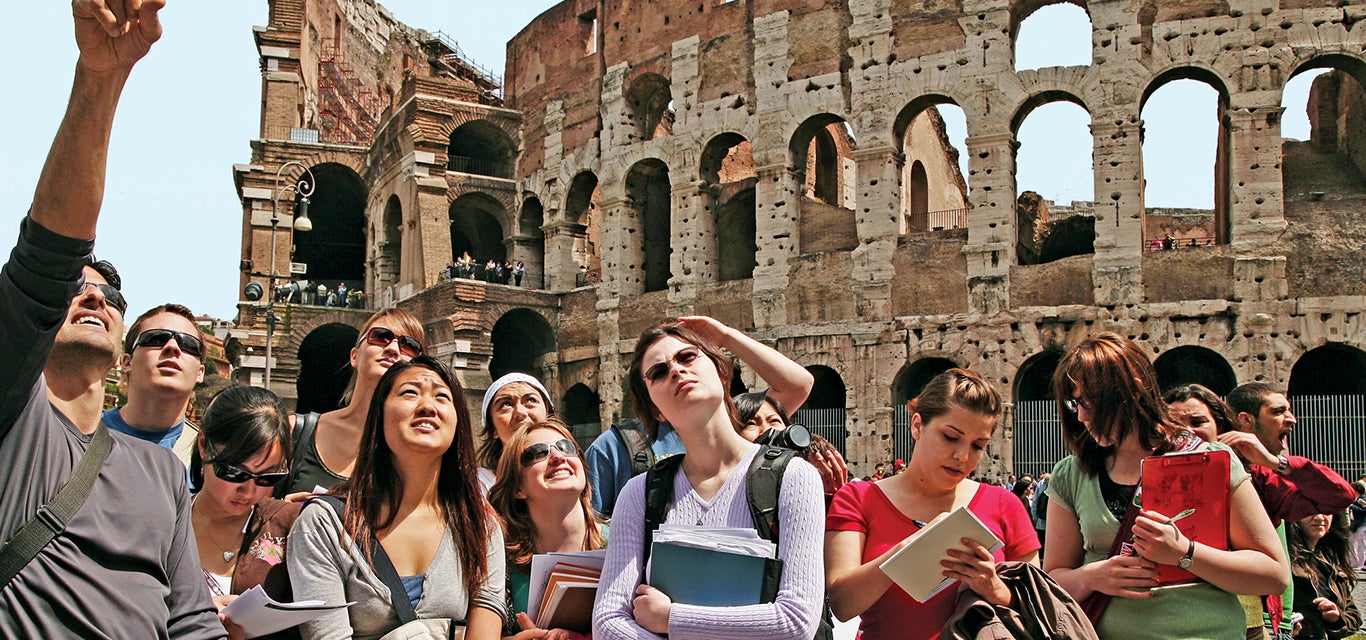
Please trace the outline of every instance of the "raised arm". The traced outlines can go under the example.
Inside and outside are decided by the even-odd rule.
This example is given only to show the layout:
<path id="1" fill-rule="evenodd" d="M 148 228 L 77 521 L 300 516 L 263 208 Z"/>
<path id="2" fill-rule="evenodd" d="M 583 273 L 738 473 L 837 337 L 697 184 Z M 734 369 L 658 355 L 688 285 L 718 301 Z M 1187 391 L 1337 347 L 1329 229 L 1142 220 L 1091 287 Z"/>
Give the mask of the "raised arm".
<path id="1" fill-rule="evenodd" d="M 805 368 L 776 350 L 755 340 L 744 333 L 710 317 L 702 316 L 687 316 L 679 318 L 680 325 L 710 340 L 729 351 L 754 370 L 769 387 L 768 394 L 778 401 L 789 411 L 795 412 L 805 402 L 814 384 L 814 378 Z"/>
<path id="2" fill-rule="evenodd" d="M 144 56 L 162 32 L 157 12 L 165 5 L 165 0 L 73 0 L 76 39 L 80 52 L 67 109 L 39 178 L 31 210 L 31 218 L 45 228 L 71 238 L 93 240 L 103 195 L 108 146 L 115 111 L 123 87 L 134 64 Z"/>

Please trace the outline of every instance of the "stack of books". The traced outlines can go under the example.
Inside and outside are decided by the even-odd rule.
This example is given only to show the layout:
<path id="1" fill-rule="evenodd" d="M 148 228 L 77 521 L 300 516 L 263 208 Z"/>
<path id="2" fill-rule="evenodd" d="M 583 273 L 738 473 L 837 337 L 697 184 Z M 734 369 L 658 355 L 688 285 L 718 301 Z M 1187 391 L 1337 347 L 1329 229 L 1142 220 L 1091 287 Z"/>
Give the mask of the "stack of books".
<path id="1" fill-rule="evenodd" d="M 772 602 L 776 597 L 783 564 L 776 557 L 776 544 L 762 538 L 751 528 L 702 527 L 671 524 L 663 524 L 654 534 L 646 582 L 663 592 L 675 603 L 709 606 L 739 606 Z"/>
<path id="2" fill-rule="evenodd" d="M 587 634 L 591 630 L 592 614 L 606 549 L 585 552 L 537 554 L 533 556 L 530 569 L 531 577 L 528 595 L 528 615 L 540 629 L 564 629 Z"/>

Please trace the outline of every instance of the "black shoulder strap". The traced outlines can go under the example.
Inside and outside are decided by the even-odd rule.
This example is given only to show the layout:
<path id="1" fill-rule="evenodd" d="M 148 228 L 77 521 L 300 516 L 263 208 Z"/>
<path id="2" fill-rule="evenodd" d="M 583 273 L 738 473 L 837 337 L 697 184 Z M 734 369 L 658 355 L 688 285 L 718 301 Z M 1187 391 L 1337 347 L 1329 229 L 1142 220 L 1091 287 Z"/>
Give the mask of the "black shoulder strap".
<path id="1" fill-rule="evenodd" d="M 391 604 L 394 608 L 402 625 L 418 619 L 401 579 L 379 540 L 372 532 L 370 541 L 373 567 L 374 571 L 390 592 Z M 329 505 L 337 514 L 340 520 L 345 521 L 344 504 L 339 498 L 329 495 L 320 495 L 313 498 Z"/>
<path id="2" fill-rule="evenodd" d="M 780 447 L 764 445 L 764 449 L 755 456 L 747 476 L 746 488 L 747 498 L 755 528 L 761 537 L 777 544 L 779 531 L 778 516 L 778 498 L 785 469 L 796 451 Z"/>
<path id="3" fill-rule="evenodd" d="M 673 487 L 675 476 L 682 464 L 684 453 L 661 459 L 646 472 L 645 486 L 644 541 L 644 551 L 641 561 L 642 576 L 650 554 L 654 532 L 664 520 L 673 497 Z"/>
<path id="4" fill-rule="evenodd" d="M 101 469 L 112 448 L 112 438 L 102 421 L 94 433 L 91 441 L 72 475 L 53 498 L 36 513 L 0 550 L 0 590 L 4 589 L 21 570 L 52 540 L 63 532 L 71 519 L 88 498 Z"/>
<path id="5" fill-rule="evenodd" d="M 630 455 L 632 476 L 647 472 L 657 461 L 655 454 L 641 429 L 638 420 L 625 423 L 617 423 L 611 427 Z"/>
<path id="6" fill-rule="evenodd" d="M 273 496 L 277 499 L 284 499 L 294 487 L 303 467 L 300 463 L 303 443 L 311 441 L 314 437 L 320 414 L 316 412 L 311 412 L 306 414 L 296 413 L 294 423 L 290 475 L 286 482 L 277 485 Z"/>

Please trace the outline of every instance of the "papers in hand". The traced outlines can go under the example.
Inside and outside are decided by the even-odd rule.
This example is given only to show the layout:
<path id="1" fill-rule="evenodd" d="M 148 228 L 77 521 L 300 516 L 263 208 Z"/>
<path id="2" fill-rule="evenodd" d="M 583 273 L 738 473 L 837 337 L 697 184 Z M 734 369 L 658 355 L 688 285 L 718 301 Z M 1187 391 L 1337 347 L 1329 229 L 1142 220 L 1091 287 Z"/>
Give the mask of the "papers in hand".
<path id="1" fill-rule="evenodd" d="M 592 612 L 606 550 L 601 550 L 561 553 L 537 554 L 532 557 L 528 595 L 528 614 L 539 629 L 564 629 L 586 633 L 591 629 Z"/>
<path id="2" fill-rule="evenodd" d="M 967 538 L 977 541 L 993 553 L 1005 545 L 966 507 L 959 507 L 940 520 L 918 531 L 907 545 L 880 565 L 880 569 L 917 602 L 925 602 L 958 581 L 943 577 L 940 561 L 948 557 L 948 549 L 964 549 L 960 539 Z"/>
<path id="3" fill-rule="evenodd" d="M 282 603 L 274 600 L 258 585 L 240 595 L 221 611 L 233 622 L 243 628 L 247 638 L 253 638 L 281 631 L 315 619 L 326 613 L 351 606 L 354 602 L 331 605 L 316 600 Z"/>
<path id="4" fill-rule="evenodd" d="M 782 562 L 776 559 L 776 544 L 761 538 L 750 528 L 730 528 L 704 527 L 664 524 L 654 534 L 646 581 L 667 595 L 676 603 L 706 606 L 738 606 L 771 602 L 776 597 L 778 581 L 781 577 Z"/>

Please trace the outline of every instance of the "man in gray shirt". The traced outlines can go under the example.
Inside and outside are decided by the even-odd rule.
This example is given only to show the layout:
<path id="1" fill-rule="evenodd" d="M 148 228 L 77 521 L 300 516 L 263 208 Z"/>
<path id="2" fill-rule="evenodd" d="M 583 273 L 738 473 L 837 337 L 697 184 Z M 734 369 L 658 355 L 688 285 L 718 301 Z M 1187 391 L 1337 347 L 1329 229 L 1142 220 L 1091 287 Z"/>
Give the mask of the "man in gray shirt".
<path id="1" fill-rule="evenodd" d="M 92 267 L 93 240 L 101 202 L 110 131 L 119 95 L 132 67 L 162 33 L 157 14 L 165 0 L 74 0 L 76 39 L 81 51 L 68 108 L 39 179 L 29 216 L 21 223 L 18 242 L 0 275 L 0 442 L 0 539 L 8 541 L 70 478 L 100 422 L 105 374 L 118 358 L 125 307 L 113 269 Z M 0 638 L 221 638 L 225 636 L 205 586 L 191 529 L 185 468 L 165 449 L 114 433 L 112 448 L 86 501 L 63 530 L 0 591 Z"/>

